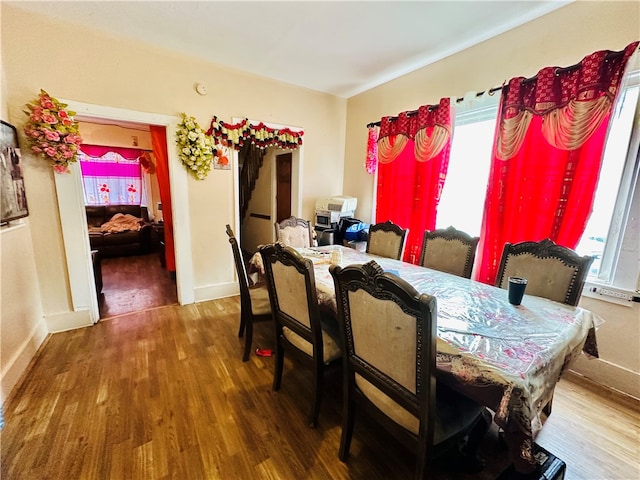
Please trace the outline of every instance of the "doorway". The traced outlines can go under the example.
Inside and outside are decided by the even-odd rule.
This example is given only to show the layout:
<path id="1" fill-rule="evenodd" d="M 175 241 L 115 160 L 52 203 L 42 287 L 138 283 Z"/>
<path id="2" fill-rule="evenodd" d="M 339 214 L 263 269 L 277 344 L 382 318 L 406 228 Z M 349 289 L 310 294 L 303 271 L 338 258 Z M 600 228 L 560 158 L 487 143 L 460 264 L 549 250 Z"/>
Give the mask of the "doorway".
<path id="1" fill-rule="evenodd" d="M 159 176 L 167 170 L 165 159 L 155 154 L 150 125 L 92 118 L 88 119 L 77 117 L 84 144 L 81 167 L 85 191 L 84 201 L 91 213 L 88 217 L 91 225 L 89 234 L 98 297 L 100 320 L 112 317 L 177 303 L 175 272 L 169 272 L 164 261 L 165 229 L 161 208 L 163 199 L 169 205 L 170 190 L 161 191 Z M 139 232 L 101 234 L 101 229 L 115 211 L 139 218 L 143 224 L 137 226 Z M 99 214 L 105 206 L 109 206 L 111 213 L 105 216 Z M 125 172 L 122 168 L 123 164 L 130 166 Z M 121 210 L 118 205 L 126 205 Z"/>
<path id="2" fill-rule="evenodd" d="M 234 229 L 244 252 L 251 253 L 256 251 L 259 245 L 275 242 L 275 234 L 274 223 L 279 216 L 286 214 L 288 205 L 288 214 L 282 218 L 286 218 L 292 215 L 302 217 L 302 174 L 304 167 L 304 144 L 293 150 L 285 150 L 274 147 L 269 147 L 266 152 L 258 180 L 255 187 L 252 199 L 245 214 L 240 211 L 240 166 L 239 151 L 233 150 L 232 154 L 232 163 L 234 176 L 235 225 Z M 283 210 L 278 214 L 278 190 L 277 160 L 278 156 L 283 158 L 282 170 L 290 172 L 284 176 L 283 183 L 289 185 L 288 193 L 281 194 L 290 199 L 281 202 Z M 298 132 L 304 130 L 300 127 L 267 123 L 268 127 L 276 129 L 288 129 Z M 234 117 L 232 122 L 239 122 L 244 118 Z M 260 124 L 259 120 L 250 120 L 250 123 Z"/>
<path id="3" fill-rule="evenodd" d="M 69 281 L 73 314 L 65 317 L 64 322 L 56 326 L 55 331 L 76 328 L 96 323 L 100 318 L 89 244 L 86 233 L 88 227 L 84 210 L 83 193 L 80 168 L 77 163 L 72 163 L 71 168 L 72 175 L 54 175 Z M 171 181 L 173 202 L 172 206 L 176 263 L 176 286 L 178 303 L 183 304 L 194 303 L 193 271 L 191 251 L 188 247 L 191 243 L 188 198 L 187 172 L 182 168 L 174 148 L 168 148 L 168 164 Z M 78 117 L 110 120 L 162 126 L 166 129 L 167 142 L 175 136 L 179 118 L 171 116 L 122 109 L 89 104 L 63 99 L 70 109 L 76 111 Z"/>
<path id="4" fill-rule="evenodd" d="M 280 222 L 291 216 L 291 184 L 292 162 L 292 154 L 290 153 L 276 155 L 276 211 L 277 209 L 276 221 Z"/>

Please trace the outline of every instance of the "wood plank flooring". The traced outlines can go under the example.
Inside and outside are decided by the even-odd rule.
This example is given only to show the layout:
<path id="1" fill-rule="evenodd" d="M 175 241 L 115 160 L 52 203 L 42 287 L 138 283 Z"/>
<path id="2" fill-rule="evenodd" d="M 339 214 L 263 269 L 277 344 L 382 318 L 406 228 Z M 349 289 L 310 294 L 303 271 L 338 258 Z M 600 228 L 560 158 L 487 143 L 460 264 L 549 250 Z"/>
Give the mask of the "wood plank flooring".
<path id="1" fill-rule="evenodd" d="M 340 378 L 329 377 L 317 429 L 309 428 L 305 420 L 310 398 L 310 372 L 287 361 L 281 391 L 271 391 L 273 357 L 252 356 L 246 364 L 241 361 L 243 341 L 237 338 L 239 299 L 235 297 L 185 306 L 172 305 L 108 319 L 88 328 L 50 335 L 28 373 L 4 405 L 5 425 L 0 434 L 1 456 L 0 476 L 3 480 L 56 479 L 178 479 L 182 480 L 215 479 L 357 479 L 387 480 L 412 478 L 415 457 L 362 416 L 357 419 L 349 462 L 343 464 L 337 457 L 341 428 Z M 584 384 L 562 379 L 555 392 L 553 411 L 537 442 L 567 462 L 566 480 L 640 479 L 640 416 L 637 402 L 625 400 Z M 481 450 L 489 465 L 476 476 L 451 473 L 441 466 L 433 466 L 431 478 L 437 480 L 494 479 L 507 465 L 506 453 L 492 428 Z M 257 324 L 254 347 L 272 348 L 272 324 Z"/>
<path id="2" fill-rule="evenodd" d="M 101 319 L 161 306 L 175 304 L 177 303 L 177 294 L 176 283 L 167 270 L 162 268 L 157 252 L 145 255 L 129 256 L 102 259 L 101 263 L 103 282 L 103 295 L 99 305 Z"/>

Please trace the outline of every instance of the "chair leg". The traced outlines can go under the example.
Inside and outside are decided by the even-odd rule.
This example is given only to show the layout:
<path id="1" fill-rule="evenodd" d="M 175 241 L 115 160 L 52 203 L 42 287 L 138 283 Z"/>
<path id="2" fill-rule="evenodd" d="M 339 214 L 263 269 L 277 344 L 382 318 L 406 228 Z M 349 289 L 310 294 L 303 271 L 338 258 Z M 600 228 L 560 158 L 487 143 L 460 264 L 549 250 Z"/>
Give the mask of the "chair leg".
<path id="1" fill-rule="evenodd" d="M 314 358 L 313 388 L 313 398 L 310 419 L 310 426 L 314 429 L 317 425 L 322 397 L 323 383 L 323 364 L 321 359 Z"/>
<path id="2" fill-rule="evenodd" d="M 550 416 L 552 409 L 552 407 L 553 397 L 552 397 L 547 404 L 543 407 L 542 411 L 547 417 Z"/>
<path id="3" fill-rule="evenodd" d="M 244 312 L 241 311 L 240 319 L 240 323 L 239 328 L 238 337 L 242 337 L 244 334 L 246 323 L 245 315 Z"/>
<path id="4" fill-rule="evenodd" d="M 284 356 L 284 350 L 281 344 L 279 339 L 277 339 L 276 344 L 276 356 L 274 364 L 274 371 L 273 390 L 277 391 L 280 389 L 283 372 Z"/>
<path id="5" fill-rule="evenodd" d="M 344 462 L 348 459 L 353 430 L 355 417 L 355 408 L 353 402 L 347 400 L 345 393 L 343 401 L 343 416 L 341 440 L 339 451 L 339 459 Z"/>
<path id="6" fill-rule="evenodd" d="M 252 322 L 247 322 L 246 327 L 246 334 L 244 351 L 243 358 L 243 362 L 247 362 L 249 358 L 251 352 L 253 332 L 253 326 Z"/>

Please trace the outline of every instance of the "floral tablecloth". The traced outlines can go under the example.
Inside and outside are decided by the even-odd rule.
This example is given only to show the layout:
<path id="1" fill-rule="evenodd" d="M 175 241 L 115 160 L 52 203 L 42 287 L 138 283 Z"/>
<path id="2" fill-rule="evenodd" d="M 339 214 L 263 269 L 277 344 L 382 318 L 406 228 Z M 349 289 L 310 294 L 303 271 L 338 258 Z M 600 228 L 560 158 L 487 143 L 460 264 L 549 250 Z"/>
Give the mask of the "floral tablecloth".
<path id="1" fill-rule="evenodd" d="M 542 425 L 541 410 L 552 397 L 554 388 L 564 370 L 582 351 L 596 357 L 595 327 L 603 321 L 590 311 L 525 294 L 521 305 L 516 306 L 509 304 L 506 290 L 400 261 L 366 254 L 346 247 L 328 246 L 311 249 L 296 249 L 305 257 L 313 261 L 318 300 L 323 305 L 336 311 L 334 285 L 329 270 L 331 249 L 342 248 L 341 266 L 375 260 L 384 270 L 397 274 L 419 291 L 437 297 L 437 366 L 439 378 L 496 412 L 494 421 L 504 429 L 512 460 L 520 471 L 528 471 L 534 463 L 531 450 L 533 440 Z"/>

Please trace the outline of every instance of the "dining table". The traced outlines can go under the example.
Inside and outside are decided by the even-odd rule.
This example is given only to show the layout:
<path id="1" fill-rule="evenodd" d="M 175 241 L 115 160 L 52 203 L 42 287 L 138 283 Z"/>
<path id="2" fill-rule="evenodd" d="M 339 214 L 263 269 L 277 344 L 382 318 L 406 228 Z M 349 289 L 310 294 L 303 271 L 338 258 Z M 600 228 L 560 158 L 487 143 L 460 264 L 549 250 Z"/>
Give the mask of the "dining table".
<path id="1" fill-rule="evenodd" d="M 525 294 L 521 305 L 509 304 L 507 290 L 399 260 L 382 257 L 339 245 L 297 249 L 298 253 L 312 261 L 318 300 L 322 306 L 336 313 L 336 299 L 333 279 L 328 269 L 332 262 L 341 265 L 362 264 L 374 259 L 385 271 L 398 275 L 418 291 L 435 297 L 437 304 L 437 340 L 436 373 L 438 380 L 494 411 L 493 421 L 502 429 L 511 462 L 518 472 L 527 473 L 537 468 L 534 452 L 534 441 L 546 418 L 542 408 L 552 399 L 555 387 L 562 374 L 578 355 L 598 356 L 595 329 L 603 320 L 589 310 Z M 261 265 L 254 265 L 259 272 Z"/>

